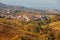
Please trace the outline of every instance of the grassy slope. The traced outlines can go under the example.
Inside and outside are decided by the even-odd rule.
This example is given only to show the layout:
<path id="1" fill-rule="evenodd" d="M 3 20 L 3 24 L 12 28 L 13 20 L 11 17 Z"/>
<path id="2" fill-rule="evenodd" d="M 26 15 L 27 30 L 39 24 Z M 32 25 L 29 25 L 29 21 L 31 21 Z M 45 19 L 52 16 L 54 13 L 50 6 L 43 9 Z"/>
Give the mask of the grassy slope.
<path id="1" fill-rule="evenodd" d="M 51 24 L 49 25 L 55 29 L 60 29 L 60 21 L 58 21 L 56 22 L 49 23 Z"/>
<path id="2" fill-rule="evenodd" d="M 32 36 L 32 37 L 40 37 L 40 38 L 38 38 L 39 40 L 49 40 L 47 39 L 47 34 L 40 35 L 39 33 L 32 33 L 32 32 L 29 32 L 24 30 L 20 30 L 19 28 L 21 28 L 23 25 L 22 22 L 18 20 L 11 20 L 11 19 L 9 20 L 8 19 L 0 18 L 0 38 L 1 40 L 10 40 L 10 39 L 12 40 L 12 39 L 15 39 L 15 37 L 18 38 L 19 35 L 20 37 L 25 35 Z M 56 40 L 59 40 L 57 39 L 58 36 L 57 36 L 59 31 L 60 31 L 60 21 L 57 21 L 57 22 L 53 22 L 49 24 L 50 27 L 53 27 L 52 30 L 55 33 Z M 57 31 L 54 31 L 54 30 L 57 30 Z M 36 39 L 34 38 L 34 40 Z M 13 38 L 11 39 L 11 38 Z M 58 29 L 59 29 L 59 30 Z M 56 33 L 57 33 L 57 34 Z M 36 40 L 37 40 L 37 39 Z"/>

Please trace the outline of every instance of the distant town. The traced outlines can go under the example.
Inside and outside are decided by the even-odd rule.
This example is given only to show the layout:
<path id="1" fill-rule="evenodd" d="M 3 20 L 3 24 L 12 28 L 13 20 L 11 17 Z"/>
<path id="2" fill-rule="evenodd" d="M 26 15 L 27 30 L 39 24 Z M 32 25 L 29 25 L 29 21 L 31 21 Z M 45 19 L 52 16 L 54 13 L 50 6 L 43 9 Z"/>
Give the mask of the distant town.
<path id="1" fill-rule="evenodd" d="M 47 20 L 47 19 L 46 15 L 43 14 L 58 14 L 59 15 L 60 14 L 60 10 L 54 9 L 50 9 L 42 10 L 29 8 L 24 7 L 20 6 L 16 6 L 8 5 L 1 3 L 0 4 L 0 18 L 15 19 L 24 20 L 28 21 L 31 20 Z M 25 15 L 28 14 L 30 15 Z M 31 14 L 32 14 L 32 15 L 31 16 Z M 34 14 L 35 14 L 35 15 L 34 16 Z"/>

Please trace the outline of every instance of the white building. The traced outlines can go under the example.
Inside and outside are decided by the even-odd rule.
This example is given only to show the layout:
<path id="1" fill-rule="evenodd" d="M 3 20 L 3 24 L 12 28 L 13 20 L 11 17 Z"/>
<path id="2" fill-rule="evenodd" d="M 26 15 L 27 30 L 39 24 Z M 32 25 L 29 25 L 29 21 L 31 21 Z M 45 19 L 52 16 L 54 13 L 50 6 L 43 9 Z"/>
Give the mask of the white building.
<path id="1" fill-rule="evenodd" d="M 23 15 L 23 18 L 27 20 L 25 21 L 27 21 L 31 20 L 25 15 Z"/>

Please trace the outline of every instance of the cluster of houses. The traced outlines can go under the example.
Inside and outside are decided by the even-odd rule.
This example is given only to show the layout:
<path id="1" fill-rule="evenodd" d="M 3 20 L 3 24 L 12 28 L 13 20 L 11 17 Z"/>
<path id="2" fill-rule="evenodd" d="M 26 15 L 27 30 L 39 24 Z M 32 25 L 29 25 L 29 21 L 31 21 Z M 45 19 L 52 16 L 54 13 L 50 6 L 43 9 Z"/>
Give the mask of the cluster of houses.
<path id="1" fill-rule="evenodd" d="M 34 16 L 29 16 L 16 14 L 17 15 L 9 14 L 8 15 L 0 13 L 0 18 L 2 18 L 13 19 L 24 20 L 28 21 L 31 20 L 47 20 L 46 16 L 41 14 L 38 14 Z"/>

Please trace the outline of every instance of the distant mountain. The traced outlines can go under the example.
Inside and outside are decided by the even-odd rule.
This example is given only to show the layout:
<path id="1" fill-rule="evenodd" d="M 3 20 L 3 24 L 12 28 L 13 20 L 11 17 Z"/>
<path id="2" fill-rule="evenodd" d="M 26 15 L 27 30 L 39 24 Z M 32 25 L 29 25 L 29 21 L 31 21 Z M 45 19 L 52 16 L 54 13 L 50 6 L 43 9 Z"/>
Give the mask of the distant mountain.
<path id="1" fill-rule="evenodd" d="M 17 6 L 9 5 L 1 3 L 0 4 L 0 9 L 1 7 L 4 8 L 8 8 L 11 9 L 9 8 L 14 9 L 16 8 L 16 9 L 20 7 Z M 19 6 L 22 8 L 24 7 Z"/>
<path id="2" fill-rule="evenodd" d="M 43 10 L 36 9 L 24 7 L 22 6 L 17 6 L 9 5 L 1 3 L 0 4 L 0 9 L 8 9 L 21 11 L 25 11 L 36 12 L 43 12 Z"/>
<path id="3" fill-rule="evenodd" d="M 48 13 L 46 12 L 51 13 L 53 11 L 55 13 L 60 13 L 60 11 L 56 10 L 43 10 L 30 8 L 25 7 L 21 6 L 19 6 L 9 5 L 1 3 L 0 4 L 0 12 L 3 12 L 1 10 L 5 11 L 6 12 L 8 8 L 13 14 L 13 10 L 15 12 L 16 11 L 20 11 L 21 12 L 22 11 L 30 13 L 42 13 L 40 12 L 44 13 Z"/>

